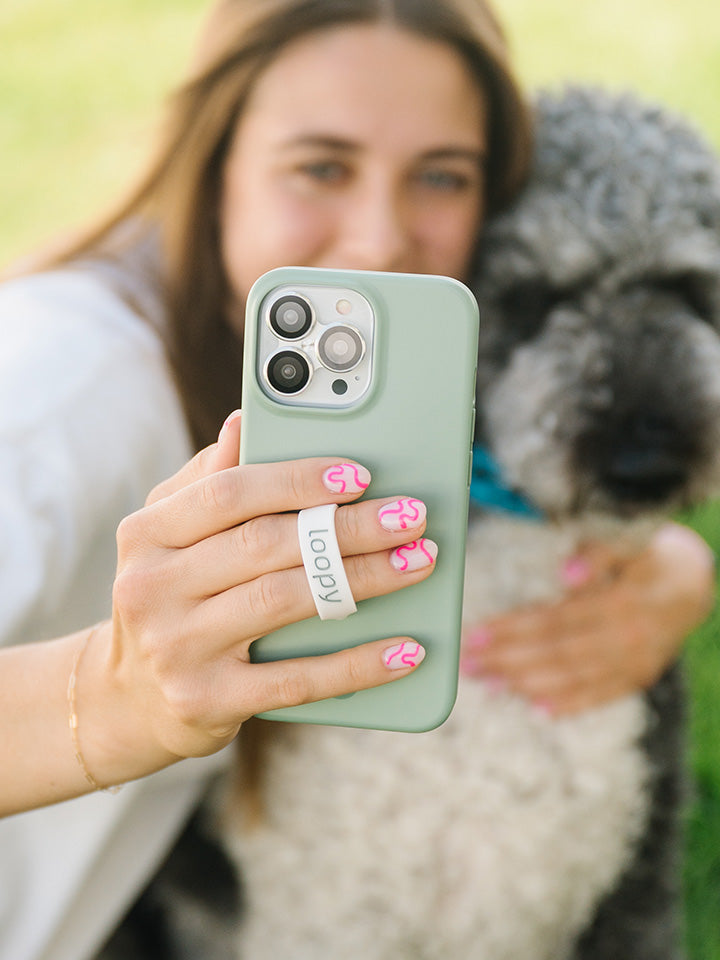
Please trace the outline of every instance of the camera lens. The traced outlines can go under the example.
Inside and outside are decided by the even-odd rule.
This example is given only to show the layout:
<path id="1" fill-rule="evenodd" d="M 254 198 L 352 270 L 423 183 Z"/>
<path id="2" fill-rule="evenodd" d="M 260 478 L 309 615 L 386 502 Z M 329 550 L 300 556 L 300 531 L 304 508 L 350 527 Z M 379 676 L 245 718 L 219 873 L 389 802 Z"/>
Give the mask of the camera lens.
<path id="1" fill-rule="evenodd" d="M 360 363 L 364 353 L 364 342 L 358 331 L 351 327 L 343 325 L 336 325 L 327 329 L 318 340 L 317 349 L 319 358 L 323 365 L 332 371 L 343 372 L 351 370 Z"/>
<path id="2" fill-rule="evenodd" d="M 296 339 L 302 337 L 310 328 L 312 324 L 312 311 L 309 303 L 298 296 L 283 296 L 271 305 L 269 317 L 271 327 L 279 337 L 287 339 Z"/>
<path id="3" fill-rule="evenodd" d="M 294 394 L 300 392 L 307 384 L 310 378 L 310 367 L 308 362 L 302 354 L 291 351 L 283 351 L 269 358 L 267 369 L 267 378 L 272 387 L 277 391 L 284 394 Z"/>

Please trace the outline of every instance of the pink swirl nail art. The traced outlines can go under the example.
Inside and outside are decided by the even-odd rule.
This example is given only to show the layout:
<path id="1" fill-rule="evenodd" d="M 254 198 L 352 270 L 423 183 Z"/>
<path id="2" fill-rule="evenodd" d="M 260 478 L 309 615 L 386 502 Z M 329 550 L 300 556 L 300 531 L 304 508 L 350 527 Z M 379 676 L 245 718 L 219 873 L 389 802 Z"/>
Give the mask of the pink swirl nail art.
<path id="1" fill-rule="evenodd" d="M 391 565 L 400 572 L 411 572 L 434 564 L 437 558 L 438 548 L 434 542 L 426 538 L 422 538 L 397 548 L 392 553 L 390 559 Z"/>
<path id="2" fill-rule="evenodd" d="M 405 530 L 409 527 L 419 526 L 426 517 L 426 509 L 424 503 L 418 499 L 408 498 L 402 498 L 380 508 L 378 515 L 380 523 L 386 530 L 393 531 Z"/>
<path id="3" fill-rule="evenodd" d="M 365 490 L 369 485 L 371 477 L 369 472 L 364 467 L 354 464 L 344 463 L 328 468 L 323 475 L 323 483 L 332 493 L 359 493 Z"/>
<path id="4" fill-rule="evenodd" d="M 408 667 L 415 667 L 424 659 L 426 652 L 424 648 L 419 644 L 413 641 L 406 641 L 393 646 L 384 651 L 383 658 L 385 665 L 390 669 L 402 669 Z"/>

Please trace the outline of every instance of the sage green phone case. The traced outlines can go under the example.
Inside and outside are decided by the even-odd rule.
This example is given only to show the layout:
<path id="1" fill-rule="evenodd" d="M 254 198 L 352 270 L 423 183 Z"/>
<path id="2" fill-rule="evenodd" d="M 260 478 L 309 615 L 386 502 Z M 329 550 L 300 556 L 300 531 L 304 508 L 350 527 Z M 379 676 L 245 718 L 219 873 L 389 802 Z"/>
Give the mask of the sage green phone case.
<path id="1" fill-rule="evenodd" d="M 343 621 L 311 619 L 285 627 L 254 642 L 251 658 L 262 661 L 331 652 L 374 639 L 408 635 L 426 647 L 426 658 L 413 673 L 397 681 L 347 696 L 263 713 L 269 719 L 411 731 L 431 730 L 448 717 L 456 697 L 473 420 L 478 328 L 477 304 L 463 284 L 445 277 L 289 267 L 271 271 L 257 280 L 248 297 L 245 338 L 241 463 L 251 463 L 330 455 L 354 459 L 369 468 L 373 479 L 365 498 L 405 495 L 423 499 L 428 509 L 427 535 L 440 546 L 435 570 L 426 581 L 392 594 L 360 601 L 357 612 Z M 269 333 L 268 302 L 289 292 L 313 303 L 322 300 L 335 305 L 332 323 L 352 325 L 367 303 L 373 316 L 374 332 L 366 341 L 362 369 L 329 373 L 311 352 L 312 383 L 290 399 L 267 390 L 266 373 L 273 365 L 257 358 Z M 312 390 L 324 389 L 322 382 L 332 383 L 334 407 L 317 406 Z M 348 347 L 340 337 L 334 346 L 340 359 Z M 358 398 L 352 397 L 363 377 L 368 389 Z M 279 344 L 295 351 L 302 339 Z M 353 290 L 358 296 L 336 296 L 337 291 Z M 312 322 L 316 327 L 322 319 L 320 309 Z M 291 303 L 291 324 L 298 312 Z"/>

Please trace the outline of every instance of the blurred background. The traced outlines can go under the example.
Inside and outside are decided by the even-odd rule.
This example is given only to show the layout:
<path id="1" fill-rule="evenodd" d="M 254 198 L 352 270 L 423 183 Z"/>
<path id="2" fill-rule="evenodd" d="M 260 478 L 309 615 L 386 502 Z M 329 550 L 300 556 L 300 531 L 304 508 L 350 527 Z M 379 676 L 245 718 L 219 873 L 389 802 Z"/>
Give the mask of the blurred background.
<path id="1" fill-rule="evenodd" d="M 195 0 L 1 0 L 0 23 L 0 267 L 93 216 L 130 184 L 149 152 L 162 102 L 184 71 L 207 1 Z M 555 87 L 570 79 L 596 83 L 614 89 L 633 89 L 688 116 L 720 152 L 720 4 L 705 0 L 605 0 L 601 3 L 573 3 L 566 0 L 497 0 L 496 8 L 506 24 L 521 76 L 530 88 Z M 685 871 L 687 943 L 691 960 L 720 960 L 720 616 L 716 615 L 688 642 L 686 659 L 691 698 L 690 763 L 692 773 Z M 689 518 L 720 553 L 720 507 L 710 506 Z"/>

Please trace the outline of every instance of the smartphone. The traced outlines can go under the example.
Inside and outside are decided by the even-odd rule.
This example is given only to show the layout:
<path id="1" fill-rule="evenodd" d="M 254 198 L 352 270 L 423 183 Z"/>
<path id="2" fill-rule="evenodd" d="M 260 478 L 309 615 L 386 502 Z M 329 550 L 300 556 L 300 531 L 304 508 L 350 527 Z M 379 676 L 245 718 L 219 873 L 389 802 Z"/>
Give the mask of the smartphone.
<path id="1" fill-rule="evenodd" d="M 450 713 L 456 698 L 477 359 L 478 309 L 472 293 L 460 282 L 441 276 L 288 267 L 273 270 L 258 279 L 249 294 L 246 311 L 240 462 L 269 462 L 324 455 L 352 458 L 370 469 L 373 479 L 365 497 L 405 495 L 423 499 L 428 509 L 427 535 L 440 546 L 435 569 L 428 580 L 391 594 L 359 602 L 357 612 L 341 621 L 313 618 L 284 627 L 253 642 L 251 659 L 264 661 L 332 652 L 374 639 L 409 636 L 424 645 L 427 655 L 416 671 L 398 681 L 344 696 L 267 712 L 267 719 L 406 731 L 425 731 L 440 725 Z"/>

